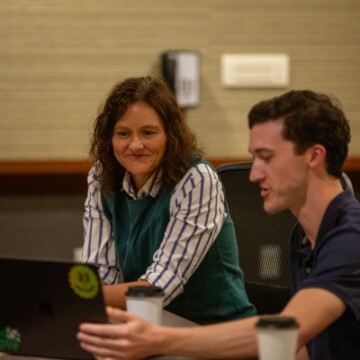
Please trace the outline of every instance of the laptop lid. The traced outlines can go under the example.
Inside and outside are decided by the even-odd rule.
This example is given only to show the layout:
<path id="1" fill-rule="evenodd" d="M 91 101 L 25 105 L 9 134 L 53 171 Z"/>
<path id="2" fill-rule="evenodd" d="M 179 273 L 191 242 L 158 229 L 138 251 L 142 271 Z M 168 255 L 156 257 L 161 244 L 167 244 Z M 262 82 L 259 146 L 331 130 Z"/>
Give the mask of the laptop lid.
<path id="1" fill-rule="evenodd" d="M 97 268 L 93 265 L 68 262 L 22 259 L 10 259 L 0 258 L 0 292 L 0 352 L 29 356 L 83 360 L 92 359 L 91 354 L 81 349 L 76 337 L 80 322 L 107 322 L 107 318 Z"/>

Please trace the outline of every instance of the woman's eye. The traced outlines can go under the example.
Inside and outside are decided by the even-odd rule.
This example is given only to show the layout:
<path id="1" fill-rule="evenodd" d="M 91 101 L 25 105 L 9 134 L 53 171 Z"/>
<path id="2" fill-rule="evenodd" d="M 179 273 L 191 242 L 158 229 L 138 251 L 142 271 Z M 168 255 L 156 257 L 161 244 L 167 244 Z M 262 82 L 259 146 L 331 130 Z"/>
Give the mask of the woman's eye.
<path id="1" fill-rule="evenodd" d="M 151 136 L 155 134 L 155 131 L 151 130 L 144 130 L 143 133 L 144 136 Z"/>
<path id="2" fill-rule="evenodd" d="M 130 135 L 128 134 L 130 133 L 123 131 L 117 131 L 115 134 L 119 137 L 124 138 Z"/>

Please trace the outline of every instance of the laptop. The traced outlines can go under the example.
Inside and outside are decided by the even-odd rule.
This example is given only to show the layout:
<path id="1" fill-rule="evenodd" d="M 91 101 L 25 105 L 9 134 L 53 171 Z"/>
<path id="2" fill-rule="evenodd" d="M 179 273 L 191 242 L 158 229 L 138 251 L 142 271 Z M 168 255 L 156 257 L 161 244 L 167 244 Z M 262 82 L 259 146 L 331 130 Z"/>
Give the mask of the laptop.
<path id="1" fill-rule="evenodd" d="M 0 352 L 15 355 L 54 358 L 87 360 L 93 358 L 91 354 L 81 349 L 76 336 L 80 323 L 85 322 L 106 323 L 107 319 L 100 281 L 96 267 L 91 264 L 83 264 L 70 262 L 24 259 L 18 259 L 0 258 Z"/>

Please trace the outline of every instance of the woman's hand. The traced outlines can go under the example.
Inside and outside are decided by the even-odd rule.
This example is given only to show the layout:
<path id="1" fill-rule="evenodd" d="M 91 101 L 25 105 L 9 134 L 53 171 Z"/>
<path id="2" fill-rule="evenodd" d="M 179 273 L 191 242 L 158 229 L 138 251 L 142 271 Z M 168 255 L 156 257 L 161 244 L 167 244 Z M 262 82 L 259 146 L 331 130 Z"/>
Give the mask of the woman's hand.
<path id="1" fill-rule="evenodd" d="M 160 354 L 161 350 L 157 344 L 158 337 L 156 334 L 157 325 L 153 325 L 137 316 L 122 310 L 109 307 L 106 308 L 111 324 L 106 324 L 84 323 L 80 324 L 80 329 L 77 335 L 81 347 L 85 350 L 92 353 L 96 359 L 100 360 L 104 359 L 108 360 L 115 359 L 138 359 L 153 355 Z"/>

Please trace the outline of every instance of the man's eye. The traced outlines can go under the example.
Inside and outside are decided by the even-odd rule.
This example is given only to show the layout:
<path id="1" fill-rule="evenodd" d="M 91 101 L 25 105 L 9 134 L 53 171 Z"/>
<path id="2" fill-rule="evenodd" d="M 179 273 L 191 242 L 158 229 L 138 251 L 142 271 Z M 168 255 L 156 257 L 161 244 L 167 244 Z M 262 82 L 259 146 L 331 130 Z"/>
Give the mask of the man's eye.
<path id="1" fill-rule="evenodd" d="M 269 162 L 272 158 L 272 156 L 263 156 L 262 159 L 264 162 Z"/>

